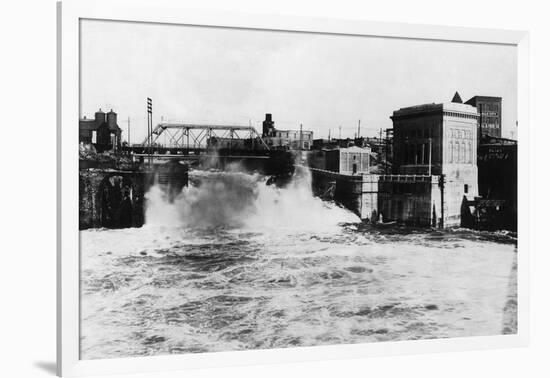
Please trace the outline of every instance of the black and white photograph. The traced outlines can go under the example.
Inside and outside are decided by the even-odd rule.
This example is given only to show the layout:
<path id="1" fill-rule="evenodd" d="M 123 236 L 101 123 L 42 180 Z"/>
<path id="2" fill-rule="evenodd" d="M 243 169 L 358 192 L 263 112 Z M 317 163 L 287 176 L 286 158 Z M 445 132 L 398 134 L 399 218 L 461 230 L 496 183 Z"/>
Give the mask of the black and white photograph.
<path id="1" fill-rule="evenodd" d="M 84 360 L 456 338 L 518 334 L 518 323 L 518 157 L 518 57 L 517 45 L 422 39 L 90 19 L 79 20 L 79 100 L 78 139 L 79 159 L 79 358 Z"/>

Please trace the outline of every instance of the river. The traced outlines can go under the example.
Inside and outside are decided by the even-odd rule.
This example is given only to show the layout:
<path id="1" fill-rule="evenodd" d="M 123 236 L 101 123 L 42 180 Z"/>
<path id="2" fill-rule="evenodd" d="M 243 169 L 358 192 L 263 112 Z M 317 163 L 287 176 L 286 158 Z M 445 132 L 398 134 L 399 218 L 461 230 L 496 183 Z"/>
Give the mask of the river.
<path id="1" fill-rule="evenodd" d="M 147 195 L 146 225 L 141 228 L 115 230 L 97 229 L 81 231 L 81 292 L 80 357 L 87 359 L 305 346 L 490 335 L 516 332 L 516 239 L 509 234 L 456 230 L 441 231 L 404 228 L 378 229 L 365 225 L 351 212 L 312 196 L 308 176 L 296 178 L 284 189 L 266 185 L 266 177 L 238 172 L 213 172 L 193 171 L 192 182 L 173 203 L 168 203 L 161 189 L 154 186 Z"/>

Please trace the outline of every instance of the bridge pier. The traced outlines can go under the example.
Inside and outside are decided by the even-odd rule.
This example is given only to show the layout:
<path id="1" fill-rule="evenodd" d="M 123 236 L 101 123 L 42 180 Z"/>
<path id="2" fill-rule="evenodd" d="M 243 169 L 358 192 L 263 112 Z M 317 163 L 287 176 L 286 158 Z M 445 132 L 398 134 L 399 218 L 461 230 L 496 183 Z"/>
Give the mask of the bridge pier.
<path id="1" fill-rule="evenodd" d="M 154 177 L 152 182 L 149 182 L 149 186 L 157 182 L 162 187 L 163 191 L 167 194 L 169 202 L 172 203 L 177 196 L 182 191 L 183 187 L 188 185 L 188 171 L 189 169 L 187 164 L 183 164 L 175 160 L 171 160 L 163 164 L 155 166 L 153 173 Z"/>
<path id="2" fill-rule="evenodd" d="M 93 168 L 79 170 L 79 229 L 96 228 L 116 228 L 141 227 L 144 222 L 144 196 L 146 189 L 146 173 L 141 171 L 128 171 L 113 169 Z"/>
<path id="3" fill-rule="evenodd" d="M 159 184 L 171 203 L 188 183 L 188 164 L 181 164 L 177 161 L 170 161 L 164 164 L 160 164 L 150 167 L 142 165 L 134 165 L 126 169 L 120 169 L 113 166 L 102 166 L 98 164 L 82 163 L 79 172 L 79 229 L 96 228 L 117 228 L 140 227 L 145 223 L 145 194 L 152 185 Z"/>

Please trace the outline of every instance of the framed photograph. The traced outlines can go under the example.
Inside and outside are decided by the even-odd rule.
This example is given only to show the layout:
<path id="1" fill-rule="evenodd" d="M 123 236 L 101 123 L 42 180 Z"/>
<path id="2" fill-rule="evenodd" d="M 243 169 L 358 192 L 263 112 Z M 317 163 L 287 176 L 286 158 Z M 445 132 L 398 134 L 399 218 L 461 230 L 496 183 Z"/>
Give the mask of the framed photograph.
<path id="1" fill-rule="evenodd" d="M 266 363 L 526 346 L 528 331 L 528 226 L 527 222 L 528 112 L 528 32 L 191 10 L 180 7 L 177 1 L 104 1 L 64 1 L 58 4 L 58 370 L 60 376 L 124 373 Z"/>

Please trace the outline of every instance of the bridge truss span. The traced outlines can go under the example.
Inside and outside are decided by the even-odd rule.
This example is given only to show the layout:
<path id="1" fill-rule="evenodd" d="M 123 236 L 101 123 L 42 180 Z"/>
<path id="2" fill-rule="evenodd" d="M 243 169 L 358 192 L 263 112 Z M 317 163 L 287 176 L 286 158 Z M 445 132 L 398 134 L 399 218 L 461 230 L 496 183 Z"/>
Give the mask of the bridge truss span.
<path id="1" fill-rule="evenodd" d="M 146 137 L 140 147 L 153 149 L 160 147 L 165 149 L 182 150 L 204 150 L 212 148 L 245 149 L 270 151 L 268 146 L 253 126 L 188 124 L 182 123 L 160 123 L 152 130 L 151 134 Z"/>

